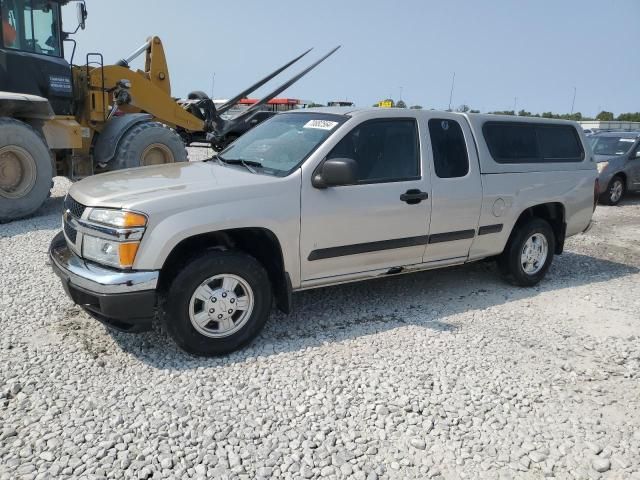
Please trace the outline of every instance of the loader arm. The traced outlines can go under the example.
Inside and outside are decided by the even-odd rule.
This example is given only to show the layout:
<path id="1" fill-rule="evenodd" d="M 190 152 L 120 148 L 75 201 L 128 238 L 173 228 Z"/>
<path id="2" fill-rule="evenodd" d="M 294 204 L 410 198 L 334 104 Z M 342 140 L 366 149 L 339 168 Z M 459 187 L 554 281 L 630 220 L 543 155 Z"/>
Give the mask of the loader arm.
<path id="1" fill-rule="evenodd" d="M 204 122 L 186 110 L 171 97 L 170 76 L 163 46 L 159 36 L 148 37 L 144 45 L 126 60 L 121 60 L 117 64 L 89 69 L 86 94 L 90 97 L 83 102 L 86 108 L 85 117 L 96 125 L 96 130 L 101 131 L 109 114 L 113 93 L 124 80 L 128 82 L 129 102 L 118 106 L 123 113 L 149 113 L 158 120 L 174 128 L 178 127 L 191 132 L 202 132 L 205 128 Z M 141 53 L 145 53 L 144 70 L 133 70 L 127 65 Z"/>

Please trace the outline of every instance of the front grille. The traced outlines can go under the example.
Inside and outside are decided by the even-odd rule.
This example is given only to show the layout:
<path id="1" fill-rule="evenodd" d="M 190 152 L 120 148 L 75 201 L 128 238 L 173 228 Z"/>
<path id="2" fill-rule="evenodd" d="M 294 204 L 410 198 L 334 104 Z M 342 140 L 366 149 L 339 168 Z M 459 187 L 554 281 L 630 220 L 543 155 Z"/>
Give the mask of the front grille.
<path id="1" fill-rule="evenodd" d="M 64 231 L 66 236 L 71 243 L 76 244 L 77 232 L 69 223 L 65 222 L 64 223 Z"/>
<path id="2" fill-rule="evenodd" d="M 87 207 L 78 202 L 69 195 L 66 195 L 64 202 L 64 210 L 70 212 L 73 216 L 77 218 L 81 218 L 86 208 Z"/>

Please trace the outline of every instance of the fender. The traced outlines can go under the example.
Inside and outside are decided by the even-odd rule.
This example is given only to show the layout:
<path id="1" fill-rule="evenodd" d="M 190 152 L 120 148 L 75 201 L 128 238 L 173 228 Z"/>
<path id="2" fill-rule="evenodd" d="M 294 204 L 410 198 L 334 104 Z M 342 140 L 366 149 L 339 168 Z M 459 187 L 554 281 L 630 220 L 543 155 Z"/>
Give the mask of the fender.
<path id="1" fill-rule="evenodd" d="M 5 92 L 0 92 L 0 116 L 11 117 L 46 120 L 54 118 L 55 115 L 49 102 L 46 98 L 33 95 Z"/>
<path id="2" fill-rule="evenodd" d="M 140 123 L 152 120 L 152 114 L 137 113 L 135 114 L 128 114 L 110 119 L 103 130 L 97 137 L 94 147 L 93 155 L 95 163 L 105 164 L 111 161 L 115 155 L 118 146 L 124 134 L 134 126 Z"/>

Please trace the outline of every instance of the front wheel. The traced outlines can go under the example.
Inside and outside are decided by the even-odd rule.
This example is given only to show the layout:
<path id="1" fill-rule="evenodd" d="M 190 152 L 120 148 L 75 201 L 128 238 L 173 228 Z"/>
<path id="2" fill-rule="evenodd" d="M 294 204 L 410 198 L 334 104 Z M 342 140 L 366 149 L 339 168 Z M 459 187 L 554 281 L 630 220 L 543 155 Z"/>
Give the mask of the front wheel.
<path id="1" fill-rule="evenodd" d="M 186 148 L 182 139 L 177 132 L 161 123 L 148 121 L 137 124 L 124 134 L 120 141 L 114 157 L 108 164 L 107 170 L 118 170 L 130 168 L 179 162 L 184 162 L 188 160 Z"/>
<path id="2" fill-rule="evenodd" d="M 162 317 L 165 328 L 178 345 L 187 352 L 197 355 L 209 356 L 229 353 L 240 348 L 250 342 L 262 329 L 268 318 L 272 303 L 272 293 L 268 275 L 263 267 L 255 258 L 240 252 L 212 251 L 190 261 L 173 281 L 164 299 L 165 309 Z"/>
<path id="3" fill-rule="evenodd" d="M 49 150 L 41 136 L 30 125 L 11 118 L 0 118 L 0 223 L 6 222 L 24 217 L 32 214 L 42 205 L 49 196 L 52 185 L 53 167 Z"/>
<path id="4" fill-rule="evenodd" d="M 555 249 L 555 237 L 552 229 L 548 222 L 539 218 L 534 218 L 518 227 L 510 239 L 503 253 L 498 259 L 498 265 L 505 279 L 516 286 L 534 286 L 543 279 L 551 265 Z"/>
<path id="5" fill-rule="evenodd" d="M 606 192 L 602 195 L 601 201 L 607 205 L 614 206 L 619 204 L 623 197 L 625 193 L 625 183 L 623 178 L 619 176 L 615 176 L 609 183 Z"/>

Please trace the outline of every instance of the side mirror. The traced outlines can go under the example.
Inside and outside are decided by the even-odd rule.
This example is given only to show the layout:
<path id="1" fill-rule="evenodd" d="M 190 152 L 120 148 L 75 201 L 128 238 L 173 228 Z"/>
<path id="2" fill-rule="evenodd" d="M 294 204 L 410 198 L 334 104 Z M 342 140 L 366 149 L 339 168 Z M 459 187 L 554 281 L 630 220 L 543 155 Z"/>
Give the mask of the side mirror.
<path id="1" fill-rule="evenodd" d="M 357 179 L 357 165 L 354 159 L 348 158 L 333 158 L 325 161 L 316 172 L 312 179 L 312 185 L 316 188 L 322 189 L 333 186 L 348 185 L 356 183 Z"/>
<path id="2" fill-rule="evenodd" d="M 636 158 L 640 158 L 640 149 L 636 151 L 632 156 L 632 157 L 638 159 Z"/>
<path id="3" fill-rule="evenodd" d="M 82 2 L 77 4 L 77 12 L 78 24 L 81 29 L 84 30 L 86 25 L 86 20 L 88 15 L 85 3 L 83 2 Z"/>

